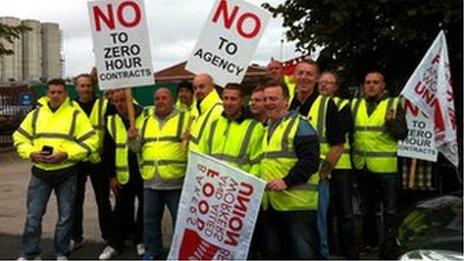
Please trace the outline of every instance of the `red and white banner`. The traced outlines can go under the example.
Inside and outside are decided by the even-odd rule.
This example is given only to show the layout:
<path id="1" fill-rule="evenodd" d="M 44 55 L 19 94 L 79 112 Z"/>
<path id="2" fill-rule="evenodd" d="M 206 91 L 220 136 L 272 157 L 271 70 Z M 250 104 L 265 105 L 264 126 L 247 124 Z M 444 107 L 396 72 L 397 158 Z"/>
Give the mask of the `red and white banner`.
<path id="1" fill-rule="evenodd" d="M 408 129 L 408 136 L 403 140 L 398 140 L 398 156 L 405 157 L 427 160 L 428 161 L 436 162 L 438 153 L 435 143 L 435 139 L 434 124 L 432 120 L 420 111 L 418 107 L 413 105 L 409 100 L 405 100 L 405 110 Z"/>
<path id="2" fill-rule="evenodd" d="M 215 159 L 195 152 L 190 152 L 189 155 L 187 171 L 181 196 L 175 230 L 168 260 L 210 260 L 225 259 L 246 260 L 262 198 L 265 187 L 265 182 L 242 171 Z"/>
<path id="3" fill-rule="evenodd" d="M 415 105 L 427 116 L 434 119 L 435 128 L 435 141 L 438 151 L 457 167 L 459 163 L 458 150 L 456 138 L 456 121 L 453 90 L 452 89 L 447 46 L 445 36 L 443 31 L 441 31 L 412 75 L 409 79 L 401 94 Z"/>

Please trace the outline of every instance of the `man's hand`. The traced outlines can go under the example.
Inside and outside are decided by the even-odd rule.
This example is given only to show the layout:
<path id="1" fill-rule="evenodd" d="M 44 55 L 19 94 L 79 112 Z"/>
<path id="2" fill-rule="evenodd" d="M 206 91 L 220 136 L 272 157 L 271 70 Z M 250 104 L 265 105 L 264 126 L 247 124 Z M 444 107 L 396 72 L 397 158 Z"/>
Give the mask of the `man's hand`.
<path id="1" fill-rule="evenodd" d="M 31 152 L 29 156 L 32 161 L 32 162 L 37 163 L 46 163 L 46 159 L 48 155 L 46 152 L 41 151 L 37 151 L 35 152 Z"/>
<path id="2" fill-rule="evenodd" d="M 332 165 L 329 161 L 325 160 L 321 160 L 319 171 L 318 171 L 320 179 L 323 180 L 329 180 L 331 176 L 330 177 L 332 169 L 333 171 L 333 167 Z"/>
<path id="3" fill-rule="evenodd" d="M 68 158 L 68 154 L 65 152 L 59 152 L 45 157 L 45 162 L 51 164 L 57 164 L 67 159 Z"/>
<path id="4" fill-rule="evenodd" d="M 268 190 L 281 191 L 287 189 L 287 186 L 283 180 L 284 179 L 275 179 L 267 183 L 266 187 Z"/>
<path id="5" fill-rule="evenodd" d="M 111 177 L 110 180 L 110 188 L 116 196 L 118 195 L 120 187 L 120 185 L 116 177 Z"/>
<path id="6" fill-rule="evenodd" d="M 130 140 L 134 140 L 136 137 L 137 139 L 138 133 L 136 128 L 129 128 L 128 133 L 128 139 Z"/>
<path id="7" fill-rule="evenodd" d="M 387 111 L 386 118 L 384 119 L 388 122 L 390 122 L 394 119 L 395 115 L 395 112 L 393 108 L 389 108 Z"/>

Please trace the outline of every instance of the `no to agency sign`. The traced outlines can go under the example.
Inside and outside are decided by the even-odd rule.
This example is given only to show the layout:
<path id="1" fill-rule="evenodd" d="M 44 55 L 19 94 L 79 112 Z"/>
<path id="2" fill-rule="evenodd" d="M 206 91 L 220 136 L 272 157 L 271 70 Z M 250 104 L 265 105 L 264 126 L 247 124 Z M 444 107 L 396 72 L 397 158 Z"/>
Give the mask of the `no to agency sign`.
<path id="1" fill-rule="evenodd" d="M 110 0 L 106 1 L 96 1 L 88 2 L 88 7 L 90 18 L 90 23 L 93 41 L 93 48 L 96 59 L 97 74 L 100 89 L 105 90 L 148 85 L 154 84 L 154 80 L 149 41 L 144 5 L 142 0 Z"/>
<path id="2" fill-rule="evenodd" d="M 196 45 L 187 63 L 185 69 L 195 74 L 204 73 L 210 74 L 216 84 L 223 87 L 228 83 L 240 83 L 245 75 L 265 28 L 268 23 L 271 16 L 269 12 L 241 0 L 218 0 L 213 7 Z"/>

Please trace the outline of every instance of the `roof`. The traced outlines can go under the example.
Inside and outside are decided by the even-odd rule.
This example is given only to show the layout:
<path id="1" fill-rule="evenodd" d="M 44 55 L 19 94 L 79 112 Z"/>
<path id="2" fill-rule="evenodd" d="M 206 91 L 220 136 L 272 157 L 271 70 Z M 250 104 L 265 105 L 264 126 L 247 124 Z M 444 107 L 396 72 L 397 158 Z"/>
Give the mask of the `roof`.
<path id="1" fill-rule="evenodd" d="M 189 71 L 185 70 L 186 61 L 179 63 L 170 67 L 163 69 L 159 71 L 155 72 L 155 78 L 157 83 L 168 82 L 175 82 L 188 81 L 193 80 L 194 74 L 190 73 Z M 258 77 L 258 78 L 266 76 L 266 68 L 255 64 L 251 64 L 253 65 L 248 66 L 247 71 L 245 75 L 245 80 L 252 78 Z"/>

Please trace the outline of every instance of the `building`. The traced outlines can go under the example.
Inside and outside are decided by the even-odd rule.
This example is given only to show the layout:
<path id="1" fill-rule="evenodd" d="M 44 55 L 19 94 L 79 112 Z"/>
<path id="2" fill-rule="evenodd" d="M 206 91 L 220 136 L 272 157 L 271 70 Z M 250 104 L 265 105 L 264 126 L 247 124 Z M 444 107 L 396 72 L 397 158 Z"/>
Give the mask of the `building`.
<path id="1" fill-rule="evenodd" d="M 42 47 L 41 26 L 39 21 L 33 20 L 23 20 L 22 25 L 29 27 L 31 30 L 23 33 L 23 49 L 23 80 L 30 81 L 34 80 L 38 81 L 42 76 Z"/>
<path id="2" fill-rule="evenodd" d="M 51 79 L 61 77 L 61 59 L 60 55 L 61 45 L 61 40 L 59 26 L 57 23 L 41 23 L 42 45 L 42 77 L 46 79 Z"/>
<path id="3" fill-rule="evenodd" d="M 58 23 L 42 23 L 36 20 L 23 20 L 13 17 L 0 17 L 0 23 L 11 26 L 15 26 L 22 25 L 31 29 L 22 33 L 19 39 L 13 39 L 13 44 L 5 40 L 1 40 L 3 45 L 8 49 L 13 50 L 13 55 L 5 55 L 0 57 L 0 82 L 40 81 L 44 82 L 50 79 L 63 76 L 64 60 L 61 55 L 62 43 L 61 32 Z"/>
<path id="4" fill-rule="evenodd" d="M 7 81 L 17 81 L 22 80 L 23 76 L 22 59 L 22 39 L 21 38 L 17 39 L 13 39 L 13 43 L 11 43 L 3 39 L 2 38 L 2 43 L 5 48 L 13 50 L 14 53 L 11 55 L 4 55 L 0 57 L 0 80 Z M 0 23 L 11 26 L 17 26 L 21 24 L 21 22 L 18 18 L 10 17 L 0 17 Z"/>

